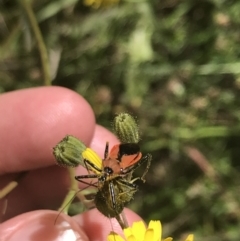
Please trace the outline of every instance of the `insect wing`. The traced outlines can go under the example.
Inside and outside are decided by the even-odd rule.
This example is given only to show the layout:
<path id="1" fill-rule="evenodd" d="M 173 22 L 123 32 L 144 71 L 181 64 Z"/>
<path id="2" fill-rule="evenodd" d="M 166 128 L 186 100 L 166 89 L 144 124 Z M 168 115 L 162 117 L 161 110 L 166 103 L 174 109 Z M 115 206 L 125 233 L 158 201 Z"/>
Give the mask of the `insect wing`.
<path id="1" fill-rule="evenodd" d="M 138 144 L 132 143 L 128 143 L 124 144 L 119 144 L 112 147 L 114 148 L 112 148 L 109 156 L 113 159 L 113 158 L 119 161 L 120 165 L 122 169 L 125 169 L 133 165 L 138 162 L 141 158 L 142 157 L 142 153 L 140 151 Z"/>

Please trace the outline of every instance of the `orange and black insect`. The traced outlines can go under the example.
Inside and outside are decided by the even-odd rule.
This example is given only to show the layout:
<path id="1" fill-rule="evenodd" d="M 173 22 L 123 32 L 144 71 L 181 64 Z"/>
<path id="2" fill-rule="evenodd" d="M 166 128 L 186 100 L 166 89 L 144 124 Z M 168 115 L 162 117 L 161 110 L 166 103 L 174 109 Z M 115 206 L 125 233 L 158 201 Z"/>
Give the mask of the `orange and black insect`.
<path id="1" fill-rule="evenodd" d="M 151 155 L 149 154 L 143 157 L 138 144 L 134 143 L 129 143 L 119 144 L 114 146 L 109 153 L 109 145 L 107 141 L 101 168 L 96 166 L 93 162 L 87 159 L 84 159 L 85 167 L 90 171 L 94 172 L 96 174 L 92 174 L 77 176 L 75 177 L 79 182 L 88 183 L 82 180 L 84 179 L 91 178 L 97 178 L 98 180 L 96 184 L 90 184 L 96 187 L 98 191 L 94 199 L 96 206 L 100 212 L 109 217 L 116 217 L 123 228 L 127 228 L 121 224 L 119 220 L 120 216 L 119 216 L 123 209 L 126 204 L 133 198 L 133 194 L 137 191 L 137 185 L 134 183 L 138 178 L 131 180 L 133 171 L 145 162 L 147 162 L 147 167 L 141 179 L 143 180 L 149 168 L 151 160 Z"/>
<path id="2" fill-rule="evenodd" d="M 145 162 L 147 162 L 147 167 L 141 179 L 144 180 L 145 175 L 149 169 L 152 157 L 148 154 L 142 158 L 142 153 L 140 152 L 140 148 L 138 144 L 134 143 L 130 143 L 118 144 L 113 147 L 109 154 L 109 143 L 107 142 L 105 147 L 104 158 L 102 161 L 102 166 L 100 167 L 96 166 L 93 162 L 87 159 L 84 159 L 84 163 L 87 170 L 91 170 L 98 173 L 96 174 L 91 174 L 79 176 L 75 176 L 76 180 L 81 181 L 81 179 L 90 178 L 98 178 L 98 181 L 102 182 L 111 180 L 119 176 L 123 177 L 133 172 L 137 168 Z"/>

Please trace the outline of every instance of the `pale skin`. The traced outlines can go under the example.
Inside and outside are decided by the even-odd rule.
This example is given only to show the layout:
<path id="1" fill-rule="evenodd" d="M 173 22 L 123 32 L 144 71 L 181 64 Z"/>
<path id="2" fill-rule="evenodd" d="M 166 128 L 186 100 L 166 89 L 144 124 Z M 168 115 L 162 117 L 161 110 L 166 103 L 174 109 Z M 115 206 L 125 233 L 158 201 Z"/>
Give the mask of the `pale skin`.
<path id="1" fill-rule="evenodd" d="M 105 145 L 105 140 L 110 142 L 110 147 L 118 143 L 117 138 L 109 131 L 95 123 L 95 118 L 92 110 L 88 103 L 78 94 L 68 89 L 57 87 L 40 87 L 6 93 L 0 96 L 0 189 L 15 178 L 20 178 L 18 186 L 8 195 L 0 201 L 0 234 L 1 240 L 29 240 L 33 241 L 44 240 L 83 240 L 100 241 L 106 240 L 107 235 L 111 230 L 121 234 L 121 228 L 115 220 L 110 221 L 95 209 L 72 217 L 61 214 L 55 226 L 54 223 L 59 211 L 52 211 L 58 208 L 67 192 L 69 185 L 68 173 L 65 168 L 57 166 L 51 150 L 65 135 L 70 134 L 80 139 L 103 157 Z M 125 213 L 129 223 L 140 220 L 139 216 L 126 208 Z M 76 168 L 76 175 L 80 175 L 84 172 L 83 168 Z M 6 212 L 2 214 L 4 207 L 6 207 Z"/>

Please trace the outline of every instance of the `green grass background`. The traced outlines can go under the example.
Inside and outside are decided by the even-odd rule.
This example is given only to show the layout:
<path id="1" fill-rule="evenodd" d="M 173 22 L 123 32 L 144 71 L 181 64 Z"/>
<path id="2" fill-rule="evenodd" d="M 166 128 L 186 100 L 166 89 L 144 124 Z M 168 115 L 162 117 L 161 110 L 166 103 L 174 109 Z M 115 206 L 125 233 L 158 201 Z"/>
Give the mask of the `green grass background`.
<path id="1" fill-rule="evenodd" d="M 137 117 L 142 133 L 141 147 L 143 153 L 152 153 L 153 161 L 145 184 L 141 185 L 140 189 L 130 207 L 140 214 L 147 221 L 151 219 L 159 219 L 163 222 L 164 236 L 171 235 L 178 241 L 188 233 L 195 233 L 195 240 L 214 241 L 240 241 L 240 58 L 240 2 L 236 0 L 162 0 L 136 0 L 122 1 L 111 6 L 95 8 L 84 5 L 83 1 L 71 0 L 41 1 L 31 0 L 31 4 L 50 57 L 50 66 L 53 78 L 52 84 L 71 88 L 86 98 L 93 107 L 98 123 L 110 128 L 114 114 L 125 110 Z M 42 69 L 35 37 L 23 6 L 23 1 L 14 1 L 0 0 L 0 92 L 43 85 Z"/>

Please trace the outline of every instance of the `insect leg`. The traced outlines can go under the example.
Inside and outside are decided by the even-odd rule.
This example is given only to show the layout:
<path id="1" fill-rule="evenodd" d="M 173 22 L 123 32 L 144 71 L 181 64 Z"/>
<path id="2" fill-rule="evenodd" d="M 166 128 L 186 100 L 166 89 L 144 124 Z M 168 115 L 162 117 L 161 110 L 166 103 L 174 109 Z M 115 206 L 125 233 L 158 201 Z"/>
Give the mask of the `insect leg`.
<path id="1" fill-rule="evenodd" d="M 137 188 L 137 185 L 135 183 L 127 181 L 123 179 L 119 179 L 118 182 L 131 188 L 135 188 L 133 189 Z M 138 179 L 133 179 L 135 180 L 131 180 L 134 181 Z"/>
<path id="2" fill-rule="evenodd" d="M 97 187 L 97 185 L 95 184 L 89 183 L 82 180 L 81 179 L 96 178 L 98 178 L 98 175 L 94 174 L 87 174 L 89 175 L 85 175 L 75 176 L 75 179 L 80 182 L 84 184 L 91 185 L 89 186 Z"/>
<path id="3" fill-rule="evenodd" d="M 150 167 L 152 159 L 152 155 L 151 154 L 148 154 L 142 158 L 144 159 L 144 157 L 146 162 L 147 160 L 147 165 L 145 170 L 141 178 L 141 179 L 144 183 L 146 181 L 145 178 L 146 175 Z"/>
<path id="4" fill-rule="evenodd" d="M 147 165 L 145 170 L 141 178 L 142 181 L 145 182 L 145 177 L 150 167 L 151 162 L 152 158 L 152 155 L 151 154 L 147 154 L 147 155 L 142 158 L 142 159 L 132 166 L 124 170 L 122 170 L 122 174 L 127 174 L 132 172 L 140 166 L 145 162 L 147 162 Z"/>
<path id="5" fill-rule="evenodd" d="M 116 207 L 116 202 L 114 188 L 113 182 L 110 181 L 109 184 L 109 188 L 111 199 L 113 209 L 117 208 Z"/>
<path id="6" fill-rule="evenodd" d="M 87 172 L 92 171 L 94 172 L 94 170 L 98 172 L 102 172 L 102 170 L 95 165 L 90 161 L 86 159 L 84 159 L 85 168 L 89 171 Z"/>

